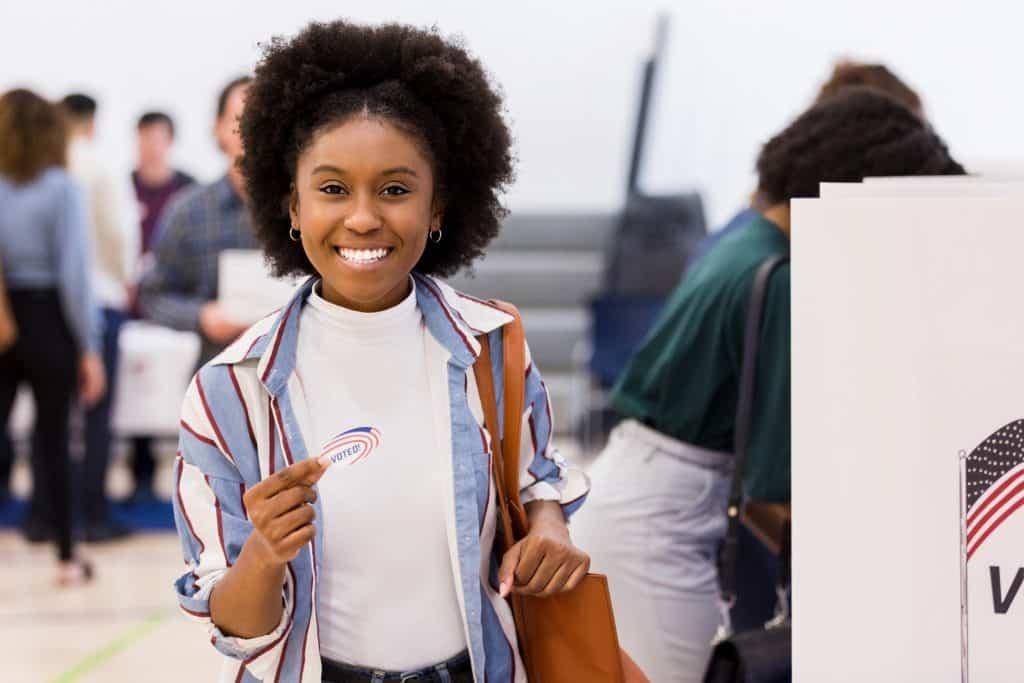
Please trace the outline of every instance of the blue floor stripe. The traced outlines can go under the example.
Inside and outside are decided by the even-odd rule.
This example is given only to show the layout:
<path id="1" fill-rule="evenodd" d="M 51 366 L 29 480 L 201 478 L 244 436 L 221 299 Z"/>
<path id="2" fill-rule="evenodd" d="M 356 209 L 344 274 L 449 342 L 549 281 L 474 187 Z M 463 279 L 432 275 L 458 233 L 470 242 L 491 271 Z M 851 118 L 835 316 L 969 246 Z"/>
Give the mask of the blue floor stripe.
<path id="1" fill-rule="evenodd" d="M 111 503 L 111 516 L 115 519 L 138 531 L 174 530 L 174 518 L 170 501 L 154 500 L 139 503 L 123 502 L 117 502 Z M 27 510 L 28 504 L 25 500 L 14 499 L 5 504 L 0 504 L 0 529 L 7 528 L 18 528 Z"/>

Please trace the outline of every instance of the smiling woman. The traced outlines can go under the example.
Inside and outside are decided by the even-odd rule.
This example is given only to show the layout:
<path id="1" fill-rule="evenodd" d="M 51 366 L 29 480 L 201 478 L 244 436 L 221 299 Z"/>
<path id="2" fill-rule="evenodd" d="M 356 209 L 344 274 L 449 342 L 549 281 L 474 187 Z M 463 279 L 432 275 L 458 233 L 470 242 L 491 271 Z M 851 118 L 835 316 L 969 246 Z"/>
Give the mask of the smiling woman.
<path id="1" fill-rule="evenodd" d="M 426 248 L 428 231 L 441 235 L 442 203 L 436 196 L 432 167 L 415 138 L 385 120 L 361 112 L 339 125 L 322 131 L 300 157 L 290 204 L 290 221 L 300 235 L 303 249 L 316 271 L 323 277 L 323 294 L 327 300 L 354 310 L 372 311 L 393 307 L 408 295 L 411 284 L 409 273 L 414 270 Z"/>
<path id="2" fill-rule="evenodd" d="M 526 349 L 524 404 L 503 415 L 521 414 L 520 495 L 529 519 L 529 533 L 503 555 L 497 542 L 497 505 L 491 470 L 491 436 L 486 429 L 474 371 L 484 335 L 497 360 L 502 357 L 503 328 L 515 319 L 495 306 L 458 293 L 438 278 L 473 262 L 497 233 L 504 213 L 498 198 L 512 178 L 510 142 L 500 99 L 480 64 L 461 47 L 436 33 L 398 25 L 367 27 L 339 22 L 312 25 L 293 39 L 271 41 L 250 87 L 241 126 L 244 150 L 241 166 L 263 250 L 278 273 L 310 275 L 288 306 L 258 324 L 196 375 L 185 400 L 175 506 L 188 569 L 175 584 L 182 609 L 208 627 L 214 646 L 226 655 L 224 681 L 526 681 L 508 593 L 546 597 L 577 587 L 589 569 L 589 558 L 568 538 L 567 519 L 584 501 L 587 477 L 564 461 L 551 443 L 552 421 L 547 390 Z M 500 380 L 501 363 L 481 366 Z"/>

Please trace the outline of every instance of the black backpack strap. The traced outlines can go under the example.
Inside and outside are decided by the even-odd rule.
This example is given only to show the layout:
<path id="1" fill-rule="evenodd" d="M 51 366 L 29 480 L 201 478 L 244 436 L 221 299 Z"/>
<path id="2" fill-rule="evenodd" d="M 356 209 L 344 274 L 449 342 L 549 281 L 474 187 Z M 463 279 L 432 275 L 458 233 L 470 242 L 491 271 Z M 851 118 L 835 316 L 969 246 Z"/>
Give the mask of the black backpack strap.
<path id="1" fill-rule="evenodd" d="M 719 555 L 719 581 L 721 596 L 724 603 L 731 606 L 735 599 L 740 520 L 743 509 L 744 497 L 743 483 L 752 423 L 758 357 L 767 290 L 770 278 L 779 267 L 789 261 L 789 256 L 779 256 L 769 257 L 759 266 L 754 278 L 751 295 L 747 311 L 735 428 L 733 474 L 727 511 L 728 524 Z"/>

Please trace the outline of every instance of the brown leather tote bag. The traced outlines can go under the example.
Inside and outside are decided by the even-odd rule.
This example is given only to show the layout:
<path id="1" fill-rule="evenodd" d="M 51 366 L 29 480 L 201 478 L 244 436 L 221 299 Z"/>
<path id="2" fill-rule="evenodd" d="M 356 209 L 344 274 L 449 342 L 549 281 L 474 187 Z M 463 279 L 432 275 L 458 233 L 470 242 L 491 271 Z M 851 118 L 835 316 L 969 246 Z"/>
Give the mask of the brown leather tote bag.
<path id="1" fill-rule="evenodd" d="M 520 651 L 530 683 L 648 683 L 648 679 L 619 646 L 606 576 L 590 573 L 574 590 L 546 598 L 513 594 L 509 597 L 515 621 Z M 498 439 L 498 414 L 488 339 L 485 334 L 478 337 L 482 350 L 474 369 L 485 417 L 485 425 L 492 438 L 492 473 L 495 483 L 503 554 L 526 535 L 530 524 L 519 496 L 519 455 L 525 388 L 525 345 L 521 318 L 514 306 L 493 300 L 494 305 L 514 317 L 514 321 L 503 328 L 504 425 L 506 430 L 502 441 Z"/>

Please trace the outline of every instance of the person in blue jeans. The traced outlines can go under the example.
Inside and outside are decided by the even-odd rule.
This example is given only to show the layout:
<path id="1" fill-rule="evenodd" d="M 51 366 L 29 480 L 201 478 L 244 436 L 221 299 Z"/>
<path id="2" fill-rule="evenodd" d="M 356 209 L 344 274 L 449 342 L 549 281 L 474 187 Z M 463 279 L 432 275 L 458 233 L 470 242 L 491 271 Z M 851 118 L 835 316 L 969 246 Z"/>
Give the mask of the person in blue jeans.
<path id="1" fill-rule="evenodd" d="M 103 318 L 102 352 L 106 373 L 107 391 L 103 398 L 85 412 L 85 455 L 76 478 L 77 509 L 76 521 L 84 525 L 85 541 L 100 542 L 122 538 L 130 533 L 129 527 L 111 517 L 105 487 L 107 473 L 113 445 L 112 414 L 118 368 L 120 330 L 127 317 L 130 290 L 133 286 L 138 260 L 138 211 L 127 181 L 110 172 L 93 145 L 97 102 L 87 94 L 75 93 L 65 97 L 61 102 L 70 125 L 69 168 L 71 175 L 82 187 L 87 199 L 94 250 L 93 267 L 94 292 Z"/>

